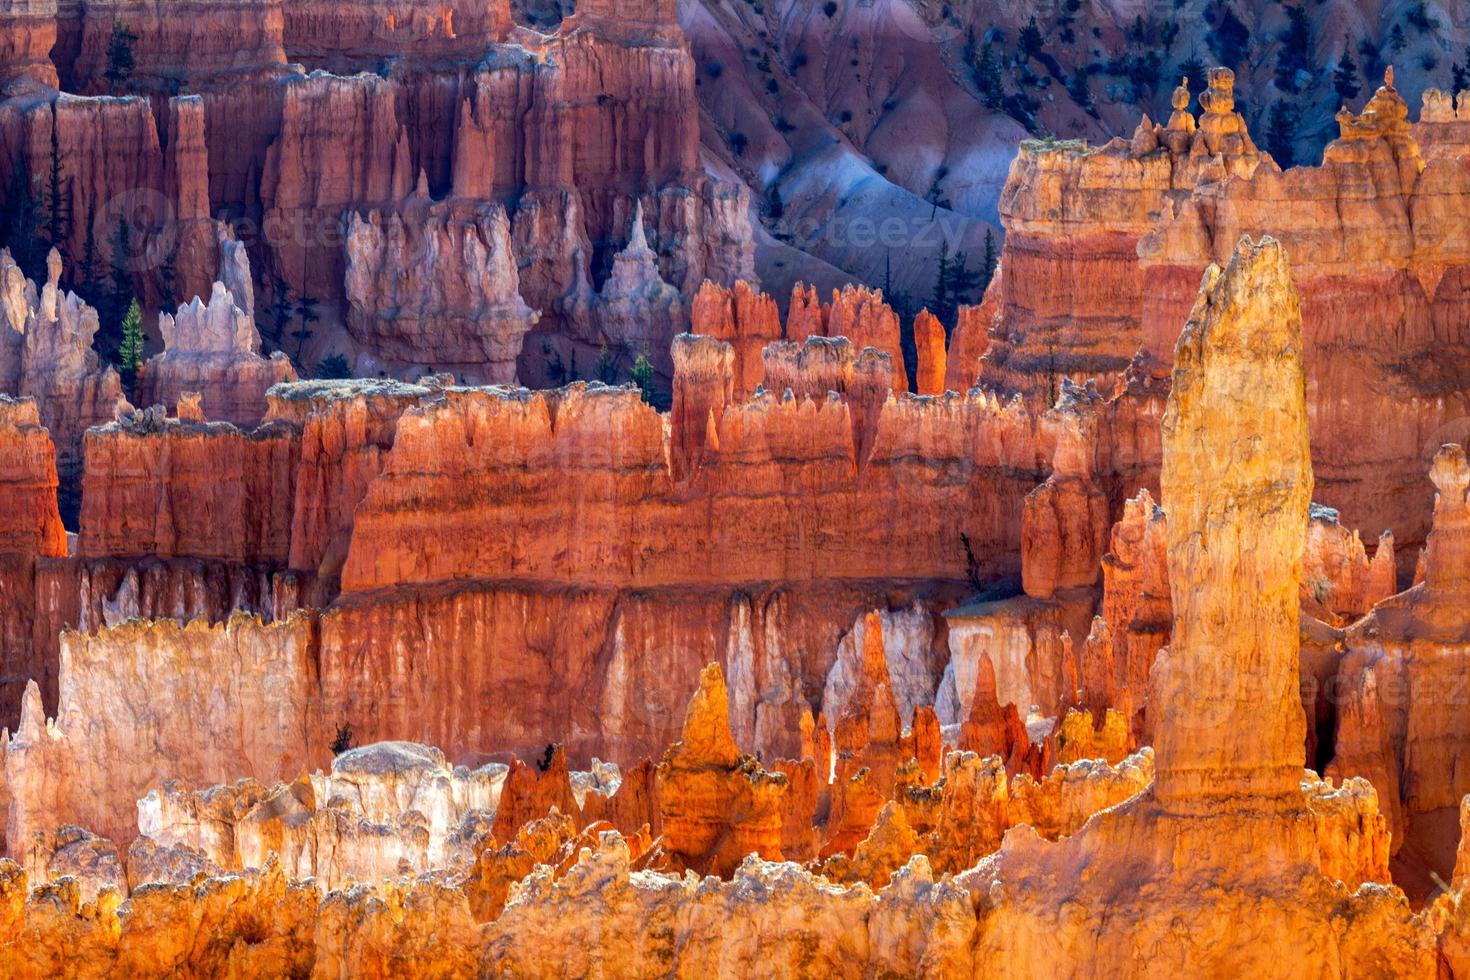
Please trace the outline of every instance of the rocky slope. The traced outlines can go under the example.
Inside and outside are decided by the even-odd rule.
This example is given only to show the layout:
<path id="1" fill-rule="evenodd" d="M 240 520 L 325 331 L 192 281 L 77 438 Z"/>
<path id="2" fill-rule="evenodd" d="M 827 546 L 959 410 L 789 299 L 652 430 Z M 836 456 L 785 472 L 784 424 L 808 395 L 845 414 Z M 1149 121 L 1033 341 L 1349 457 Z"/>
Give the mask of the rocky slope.
<path id="1" fill-rule="evenodd" d="M 1336 132 L 1332 117 L 1342 104 L 1358 109 L 1388 63 L 1398 68 L 1400 87 L 1414 104 L 1425 89 L 1465 87 L 1470 21 L 1454 4 L 1331 2 L 1288 4 L 1267 0 L 1183 0 L 1164 6 L 1090 0 L 1049 4 L 956 4 L 930 0 L 781 0 L 754 5 L 737 0 L 682 0 L 679 15 L 697 59 L 705 145 L 751 188 L 763 232 L 758 265 L 762 281 L 783 297 L 795 279 L 815 281 L 826 288 L 845 278 L 885 288 L 910 314 L 934 302 L 940 246 L 966 253 L 972 270 L 984 268 L 986 227 L 998 224 L 1001 192 L 1017 141 L 1028 135 L 1105 141 L 1131 132 L 1140 114 L 1167 119 L 1172 89 L 1184 75 L 1199 92 L 1209 65 L 1232 68 L 1250 99 L 1242 107 L 1254 132 L 1282 166 L 1315 163 Z"/>

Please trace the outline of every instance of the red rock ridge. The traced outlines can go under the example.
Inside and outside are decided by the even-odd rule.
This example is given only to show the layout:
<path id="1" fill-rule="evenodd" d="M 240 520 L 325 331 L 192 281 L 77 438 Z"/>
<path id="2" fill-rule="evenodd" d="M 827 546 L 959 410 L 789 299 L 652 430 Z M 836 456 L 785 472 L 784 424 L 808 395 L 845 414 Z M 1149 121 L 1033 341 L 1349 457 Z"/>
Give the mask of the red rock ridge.
<path id="1" fill-rule="evenodd" d="M 879 402 L 870 412 L 871 449 L 860 472 L 855 439 L 862 434 L 843 400 L 778 399 L 769 392 L 748 403 L 729 405 L 716 424 L 718 455 L 706 461 L 692 495 L 673 490 L 661 419 L 631 392 L 578 385 L 555 392 L 448 391 L 444 401 L 405 414 L 385 469 L 360 508 L 342 582 L 346 592 L 457 580 L 510 578 L 562 583 L 652 586 L 739 580 L 748 575 L 787 581 L 837 577 L 960 578 L 966 566 L 957 528 L 966 530 L 988 556 L 1008 553 L 1000 542 L 1014 538 L 1022 473 L 1037 466 L 1029 432 L 1018 432 L 1015 446 L 1006 448 L 1007 414 L 981 396 Z M 902 487 L 916 503 L 898 528 L 886 502 Z M 829 507 L 846 522 L 837 538 L 811 537 Z M 954 459 L 955 469 L 914 471 L 913 458 Z M 795 470 L 808 490 L 797 502 L 783 496 Z M 908 543 L 898 552 L 874 543 L 896 533 Z M 792 549 L 791 540 L 830 541 L 832 547 Z M 777 505 L 770 518 L 752 519 L 763 500 Z M 474 508 L 462 504 L 466 486 L 479 486 Z M 426 549 L 424 531 L 431 526 L 436 545 Z M 525 501 L 543 501 L 528 513 Z"/>
<path id="2" fill-rule="evenodd" d="M 0 513 L 0 657 L 0 717 L 9 721 L 17 718 L 27 678 L 36 678 L 55 699 L 55 671 L 45 654 L 45 647 L 37 643 L 36 588 L 37 558 L 61 558 L 67 554 L 67 539 L 57 507 L 57 476 L 54 447 L 46 430 L 40 424 L 36 404 L 29 399 L 15 400 L 0 395 L 0 498 L 6 502 Z"/>
<path id="3" fill-rule="evenodd" d="M 299 455 L 299 431 L 277 424 L 248 434 L 228 424 L 168 419 L 157 409 L 126 416 L 116 422 L 88 431 L 78 554 L 86 558 L 117 556 L 188 556 L 242 563 L 263 562 L 284 565 L 289 554 L 295 463 Z"/>
<path id="4" fill-rule="evenodd" d="M 56 87 L 58 83 L 57 73 L 50 56 L 57 37 L 55 0 L 26 0 L 7 4 L 5 10 L 0 13 L 0 66 L 0 86 L 19 78 L 28 78 L 45 86 Z"/>

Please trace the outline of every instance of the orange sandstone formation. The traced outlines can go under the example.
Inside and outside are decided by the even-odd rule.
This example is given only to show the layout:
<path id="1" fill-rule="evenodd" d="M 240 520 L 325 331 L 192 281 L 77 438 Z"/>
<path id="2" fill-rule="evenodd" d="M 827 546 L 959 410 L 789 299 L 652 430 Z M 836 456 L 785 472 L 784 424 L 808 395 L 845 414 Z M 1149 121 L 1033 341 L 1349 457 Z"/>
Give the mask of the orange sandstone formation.
<path id="1" fill-rule="evenodd" d="M 1051 477 L 1027 497 L 1022 526 L 1022 582 L 1027 595 L 1047 599 L 1060 590 L 1095 584 L 1107 534 L 1107 500 L 1093 479 L 1097 424 L 1096 393 L 1090 389 L 1082 389 L 1065 382 L 1059 402 L 1046 421 L 1056 428 L 1056 450 Z"/>
<path id="2" fill-rule="evenodd" d="M 958 312 L 957 323 L 949 339 L 944 384 L 947 390 L 965 391 L 974 384 L 980 371 L 981 360 L 988 347 L 989 329 L 996 312 L 996 301 L 1003 287 L 999 285 L 1003 271 L 998 267 L 980 306 L 961 306 Z"/>
<path id="3" fill-rule="evenodd" d="M 1470 553 L 1470 508 L 1466 502 L 1470 466 L 1460 445 L 1446 445 L 1436 455 L 1429 474 L 1437 490 L 1422 583 L 1377 604 L 1370 614 L 1348 628 L 1343 637 L 1344 653 L 1334 682 L 1338 697 L 1334 757 L 1328 772 L 1340 776 L 1364 776 L 1373 782 L 1395 832 L 1394 848 L 1402 860 L 1426 876 L 1431 870 L 1447 878 L 1454 863 L 1443 828 L 1455 818 L 1461 797 L 1469 791 L 1457 760 L 1470 734 L 1463 718 L 1459 685 L 1467 652 L 1464 601 L 1468 582 L 1465 556 Z"/>
<path id="4" fill-rule="evenodd" d="M 945 378 L 946 367 L 944 326 L 928 310 L 923 310 L 915 319 L 913 326 L 917 355 L 917 375 L 915 381 L 915 391 L 921 395 L 942 395 L 946 389 Z"/>
<path id="5" fill-rule="evenodd" d="M 68 553 L 67 539 L 57 506 L 57 477 L 54 446 L 46 429 L 41 426 L 35 401 L 29 399 L 15 400 L 0 395 L 0 498 L 6 502 L 0 517 L 0 641 L 0 717 L 9 720 L 17 718 L 28 679 L 35 679 L 54 700 L 56 686 L 55 667 L 44 654 L 46 645 L 39 640 L 45 622 L 36 615 L 37 559 L 62 558 Z"/>
<path id="6" fill-rule="evenodd" d="M 699 688 L 689 705 L 681 740 L 670 747 L 658 769 L 658 789 L 664 846 L 682 865 L 727 877 L 746 855 L 753 852 L 766 859 L 781 860 L 781 804 L 787 785 L 784 775 L 765 772 L 753 758 L 741 756 L 730 733 L 727 691 L 719 666 L 710 664 L 701 674 Z"/>
<path id="7" fill-rule="evenodd" d="M 1208 810 L 1214 799 L 1236 795 L 1259 797 L 1266 805 L 1296 796 L 1301 770 L 1302 718 L 1295 688 L 1301 551 L 1313 483 L 1302 384 L 1300 310 L 1282 246 L 1268 239 L 1257 246 L 1243 240 L 1225 271 L 1209 271 L 1175 353 L 1174 382 L 1164 426 L 1163 504 L 1168 514 L 1169 572 L 1174 621 L 1170 645 L 1151 671 L 1152 698 L 1164 721 L 1155 727 L 1156 794 L 1165 808 Z M 1248 711 L 1254 722 L 1238 729 L 1226 721 Z"/>
<path id="8" fill-rule="evenodd" d="M 693 299 L 690 332 L 729 343 L 735 351 L 732 369 L 734 395 L 742 399 L 750 398 L 765 376 L 763 353 L 768 346 L 783 339 L 783 327 L 775 301 L 741 280 L 731 290 L 706 280 Z"/>
<path id="9" fill-rule="evenodd" d="M 1419 124 L 1409 124 L 1407 107 L 1390 81 L 1376 92 L 1361 114 L 1340 116 L 1341 137 L 1327 148 L 1321 165 L 1282 171 L 1253 147 L 1233 106 L 1234 80 L 1218 70 L 1199 99 L 1203 112 L 1195 126 L 1185 93 L 1167 127 L 1145 122 L 1132 139 L 1094 148 L 1071 142 L 1023 145 L 1002 195 L 1001 212 L 1007 231 L 1000 269 L 982 308 L 990 339 L 977 377 L 999 391 L 1049 403 L 1062 379 L 1094 379 L 1113 402 L 1099 473 L 1115 509 L 1142 485 L 1153 490 L 1160 460 L 1147 434 L 1158 418 L 1138 418 L 1138 396 L 1166 385 L 1174 344 L 1207 264 L 1228 260 L 1227 249 L 1244 234 L 1273 234 L 1291 254 L 1303 310 L 1314 455 L 1321 479 L 1320 501 L 1374 537 L 1391 528 L 1402 561 L 1425 533 L 1423 496 L 1411 478 L 1446 438 L 1460 438 L 1467 388 L 1456 324 L 1462 318 L 1456 286 L 1469 258 L 1460 247 L 1463 125 L 1435 101 Z M 1395 331 L 1374 331 L 1368 323 L 1402 323 Z"/>
<path id="10" fill-rule="evenodd" d="M 1156 779 L 1150 791 L 1096 819 L 1076 836 L 1051 847 L 1013 834 L 993 864 L 977 869 L 977 886 L 990 894 L 979 942 L 1030 972 L 1081 960 L 1101 975 L 1151 975 L 1162 969 L 1317 975 L 1340 948 L 1374 950 L 1411 974 L 1429 969 L 1427 949 L 1410 938 L 1415 928 L 1404 906 L 1370 892 L 1347 897 L 1321 871 L 1353 880 L 1366 869 L 1381 874 L 1387 850 L 1383 823 L 1369 797 L 1339 810 L 1327 827 L 1314 825 L 1302 782 L 1302 716 L 1297 693 L 1297 609 L 1302 547 L 1312 486 L 1299 313 L 1283 249 L 1272 240 L 1240 243 L 1227 269 L 1211 268 L 1179 345 L 1165 433 L 1164 506 L 1170 512 L 1168 557 L 1174 608 L 1173 640 L 1153 671 L 1153 697 L 1158 703 Z M 1125 952 L 1140 934 L 1172 922 L 1178 959 L 1130 963 Z M 1283 912 L 1293 917 L 1296 952 L 1285 959 L 1270 939 Z M 1082 911 L 1065 932 L 1034 942 L 1064 903 Z M 1249 854 L 1217 846 L 1230 835 L 1251 842 Z M 1217 889 L 1218 901 L 1197 902 L 1201 889 Z M 1259 897 L 1247 901 L 1231 898 L 1237 887 Z M 1256 720 L 1248 726 L 1235 723 L 1244 712 Z"/>

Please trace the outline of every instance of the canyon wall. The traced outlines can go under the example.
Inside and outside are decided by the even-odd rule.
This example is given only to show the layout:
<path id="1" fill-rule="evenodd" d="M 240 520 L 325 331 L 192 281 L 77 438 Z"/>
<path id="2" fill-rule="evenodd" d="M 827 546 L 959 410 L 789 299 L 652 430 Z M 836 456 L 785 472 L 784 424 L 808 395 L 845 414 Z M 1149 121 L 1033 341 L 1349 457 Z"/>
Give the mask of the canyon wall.
<path id="1" fill-rule="evenodd" d="M 272 388 L 264 421 L 252 429 L 209 419 L 198 399 L 182 397 L 176 418 L 157 408 L 123 414 L 86 434 L 81 525 L 71 556 L 57 556 L 35 579 L 34 592 L 46 628 L 101 629 L 136 615 L 223 623 L 236 607 L 279 620 L 303 605 L 324 611 L 317 643 L 324 711 L 373 739 L 408 737 L 442 746 L 456 762 L 563 740 L 579 763 L 594 753 L 625 760 L 657 750 L 677 732 L 677 709 L 703 662 L 744 663 L 742 677 L 785 677 L 754 689 L 745 703 L 761 749 L 790 745 L 790 732 L 773 720 L 819 704 L 840 638 L 864 609 L 896 603 L 932 609 L 959 595 L 969 577 L 1014 571 L 1024 498 L 1044 474 L 1054 437 L 1016 405 L 1004 406 L 982 392 L 925 398 L 893 393 L 849 355 L 832 362 L 800 357 L 786 376 L 804 393 L 710 402 L 702 417 L 660 416 L 632 390 L 582 384 L 551 391 L 455 387 L 436 376 L 417 386 L 390 382 L 301 382 Z M 232 359 L 254 357 L 237 349 L 239 311 L 222 287 L 215 292 L 219 331 L 202 305 L 187 312 L 230 342 Z M 678 392 L 702 383 L 733 391 L 734 362 L 717 358 L 712 382 L 692 369 L 675 377 Z M 903 523 L 884 518 L 895 494 L 913 502 Z M 32 659 L 53 664 L 59 653 L 52 638 L 33 645 Z M 812 381 L 835 363 L 845 395 Z M 702 454 L 693 467 L 670 447 L 697 444 Z M 833 341 L 808 340 L 813 353 Z"/>
<path id="2" fill-rule="evenodd" d="M 1457 201 L 1464 192 L 1460 124 L 1433 107 L 1416 126 L 1390 78 L 1359 113 L 1339 116 L 1341 137 L 1327 148 L 1321 165 L 1282 171 L 1253 147 L 1233 106 L 1233 78 L 1213 71 L 1196 122 L 1185 90 L 1168 125 L 1142 124 L 1132 139 L 1094 148 L 1075 142 L 1025 143 L 1013 166 L 1000 206 L 1007 233 L 999 275 L 986 299 L 988 340 L 978 371 L 958 377 L 1049 403 L 1062 380 L 1093 378 L 1121 409 L 1136 386 L 1166 387 L 1174 344 L 1207 264 L 1228 259 L 1227 249 L 1243 235 L 1272 234 L 1287 247 L 1302 302 L 1318 498 L 1372 537 L 1392 528 L 1403 562 L 1424 539 L 1427 499 L 1415 479 L 1440 443 L 1464 437 L 1466 378 L 1458 270 L 1469 262 Z M 1125 496 L 1157 479 L 1156 456 L 1116 487 Z M 1437 91 L 1426 105 L 1446 101 Z"/>
<path id="3" fill-rule="evenodd" d="M 84 826 L 126 846 L 135 832 L 132 802 L 169 777 L 200 784 L 248 776 L 268 781 L 294 777 L 304 766 L 325 760 L 330 739 L 322 740 L 316 713 L 312 618 L 302 615 L 272 624 L 238 614 L 221 625 L 134 622 L 92 634 L 66 633 L 61 641 L 60 700 L 55 719 L 47 719 L 37 687 L 28 688 L 19 725 L 11 737 L 6 756 L 6 778 L 13 801 L 7 837 L 11 853 L 23 858 L 46 847 L 47 837 L 66 823 Z"/>
<path id="4" fill-rule="evenodd" d="M 289 351 L 306 371 L 328 355 L 344 355 L 362 376 L 455 370 L 469 381 L 561 382 L 589 375 L 603 346 L 623 377 L 644 352 L 667 382 L 670 338 L 687 327 L 689 300 L 706 277 L 727 284 L 753 276 L 754 241 L 745 186 L 705 173 L 701 165 L 695 75 L 687 45 L 673 17 L 642 10 L 591 10 L 546 34 L 514 29 L 508 4 L 446 6 L 430 12 L 366 2 L 338 11 L 250 0 L 180 20 L 150 2 L 16 12 L 3 36 L 16 46 L 16 72 L 35 84 L 0 102 L 0 187 L 39 214 L 35 244 L 56 244 L 67 264 L 66 284 L 97 300 L 102 285 L 138 294 L 146 313 L 209 296 L 214 218 L 230 223 L 254 263 L 258 321 L 270 348 Z M 647 260 L 667 294 L 650 296 L 615 277 L 615 257 L 633 243 L 632 219 L 640 205 L 648 213 Z M 134 66 L 124 79 L 103 77 L 115 22 L 133 31 Z M 48 16 L 56 46 L 54 67 L 30 50 Z M 410 271 L 427 260 L 432 251 L 438 281 L 415 281 Z M 17 260 L 37 279 L 41 264 L 28 241 Z M 462 231 L 488 213 L 474 248 Z M 68 94 L 39 87 L 58 79 Z M 374 284 L 408 279 L 386 292 Z"/>
<path id="5" fill-rule="evenodd" d="M 4 625 L 0 629 L 0 718 L 17 719 L 25 687 L 32 677 L 54 697 L 56 688 L 55 664 L 46 655 L 49 646 L 40 640 L 45 631 L 37 616 L 37 560 L 66 556 L 67 539 L 57 507 L 57 478 L 55 449 L 47 432 L 40 424 L 36 402 L 0 396 L 0 473 L 4 474 L 0 496 L 7 502 L 0 523 L 0 578 L 5 585 L 0 593 Z"/>

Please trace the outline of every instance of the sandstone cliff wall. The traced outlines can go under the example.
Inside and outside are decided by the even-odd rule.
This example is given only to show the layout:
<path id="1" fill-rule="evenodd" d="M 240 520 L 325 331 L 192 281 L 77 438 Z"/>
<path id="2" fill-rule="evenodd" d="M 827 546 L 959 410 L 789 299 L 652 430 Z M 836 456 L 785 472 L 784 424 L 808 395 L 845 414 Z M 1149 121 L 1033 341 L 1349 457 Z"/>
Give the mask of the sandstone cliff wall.
<path id="1" fill-rule="evenodd" d="M 1392 528 L 1400 544 L 1416 545 L 1423 540 L 1426 497 L 1413 479 L 1445 438 L 1462 438 L 1466 384 L 1460 281 L 1470 260 L 1459 200 L 1464 195 L 1459 122 L 1431 100 L 1427 121 L 1411 128 L 1403 100 L 1388 81 L 1359 113 L 1339 117 L 1342 133 L 1318 165 L 1283 172 L 1251 146 L 1233 109 L 1233 81 L 1215 72 L 1197 126 L 1185 94 L 1168 126 L 1143 123 L 1132 139 L 1093 149 L 1079 143 L 1025 144 L 1015 162 L 1000 206 L 1007 233 L 999 274 L 986 300 L 989 337 L 978 375 L 982 383 L 1047 403 L 1064 379 L 1097 378 L 1104 389 L 1166 386 L 1174 345 L 1208 263 L 1227 261 L 1227 250 L 1243 235 L 1272 234 L 1287 248 L 1302 305 L 1319 499 L 1371 536 Z M 1158 458 L 1147 452 L 1111 495 L 1116 506 L 1139 486 L 1155 486 Z M 1102 440 L 1118 452 L 1125 444 L 1121 433 Z M 1430 141 L 1421 152 L 1416 134 Z"/>
<path id="2" fill-rule="evenodd" d="M 8 836 L 12 853 L 25 855 L 49 833 L 68 823 L 86 826 L 126 846 L 134 834 L 134 802 L 168 777 L 197 783 L 220 782 L 243 774 L 270 781 L 293 776 L 303 767 L 324 760 L 327 747 L 319 733 L 314 695 L 313 620 L 304 614 L 269 626 L 240 614 L 224 624 L 133 623 L 90 635 L 67 633 L 61 642 L 61 698 L 55 720 L 47 720 L 36 687 L 28 689 L 20 723 L 8 747 L 5 772 L 13 799 Z"/>
<path id="3" fill-rule="evenodd" d="M 675 488 L 666 459 L 664 423 L 630 391 L 577 385 L 555 392 L 447 391 L 445 400 L 405 414 L 384 471 L 360 506 L 342 583 L 347 592 L 475 578 L 641 586 L 774 580 L 963 578 L 966 566 L 960 533 L 969 534 L 982 561 L 1002 563 L 1014 549 L 1020 502 L 1039 469 L 1029 422 L 982 396 L 886 400 L 877 411 L 870 452 L 861 458 L 850 406 L 842 400 L 779 399 L 771 393 L 728 407 L 717 421 L 718 451 L 689 487 Z M 915 502 L 900 533 L 886 504 L 898 494 Z M 913 466 L 917 457 L 950 461 L 945 467 Z M 800 497 L 788 496 L 793 483 L 804 488 Z M 897 549 L 876 542 L 904 540 Z M 475 506 L 464 506 L 467 487 Z"/>
<path id="4" fill-rule="evenodd" d="M 36 560 L 66 555 L 67 542 L 57 506 L 57 478 L 54 447 L 46 430 L 41 426 L 35 402 L 0 397 L 0 498 L 6 502 L 0 520 L 0 609 L 0 710 L 3 726 L 17 717 L 27 681 L 34 676 L 55 698 L 55 671 L 49 669 L 44 649 L 36 646 Z"/>

